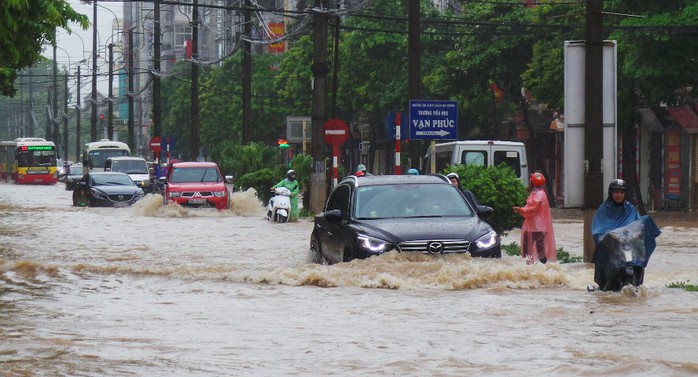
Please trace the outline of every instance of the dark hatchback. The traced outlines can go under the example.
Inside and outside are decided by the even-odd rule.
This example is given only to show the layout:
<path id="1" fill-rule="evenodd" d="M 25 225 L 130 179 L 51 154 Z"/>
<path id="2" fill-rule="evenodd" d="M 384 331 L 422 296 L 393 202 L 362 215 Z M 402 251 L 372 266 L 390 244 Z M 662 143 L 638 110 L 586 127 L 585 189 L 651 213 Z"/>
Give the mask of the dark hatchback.
<path id="1" fill-rule="evenodd" d="M 127 174 L 118 172 L 91 172 L 84 175 L 81 180 L 77 182 L 73 194 L 72 200 L 74 206 L 105 207 L 127 207 L 144 197 L 144 193 Z"/>
<path id="2" fill-rule="evenodd" d="M 478 215 L 469 204 L 461 191 L 452 186 L 446 177 L 439 175 L 390 175 L 386 176 L 350 176 L 342 180 L 331 193 L 323 212 L 316 216 L 310 242 L 311 254 L 317 263 L 326 263 L 330 264 L 378 255 L 391 251 L 433 254 L 469 253 L 475 257 L 501 258 L 500 237 L 488 223 L 481 219 L 491 215 L 492 210 L 488 207 Z"/>

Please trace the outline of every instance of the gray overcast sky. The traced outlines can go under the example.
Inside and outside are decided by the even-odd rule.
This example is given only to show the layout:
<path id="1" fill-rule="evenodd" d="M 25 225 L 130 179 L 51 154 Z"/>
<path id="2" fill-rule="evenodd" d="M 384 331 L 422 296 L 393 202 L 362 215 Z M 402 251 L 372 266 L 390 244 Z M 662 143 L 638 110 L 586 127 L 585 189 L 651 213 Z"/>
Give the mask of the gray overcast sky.
<path id="1" fill-rule="evenodd" d="M 91 26 L 87 30 L 83 30 L 76 24 L 71 24 L 72 34 L 60 28 L 57 37 L 57 50 L 56 55 L 59 66 L 68 66 L 71 74 L 75 74 L 77 65 L 83 60 L 86 60 L 81 65 L 81 75 L 90 75 L 92 67 L 93 15 L 93 5 L 85 3 L 79 0 L 68 0 L 69 4 L 78 12 L 87 16 Z M 98 49 L 97 70 L 100 74 L 108 72 L 108 53 L 105 46 L 118 36 L 112 36 L 112 24 L 115 17 L 119 18 L 119 22 L 122 22 L 123 2 L 97 2 L 97 27 L 98 34 L 97 41 Z M 98 82 L 98 91 L 106 96 L 108 89 L 108 77 L 99 77 Z M 89 93 L 90 86 L 89 77 L 81 81 L 82 93 Z M 51 46 L 46 46 L 43 55 L 52 60 L 53 52 Z"/>

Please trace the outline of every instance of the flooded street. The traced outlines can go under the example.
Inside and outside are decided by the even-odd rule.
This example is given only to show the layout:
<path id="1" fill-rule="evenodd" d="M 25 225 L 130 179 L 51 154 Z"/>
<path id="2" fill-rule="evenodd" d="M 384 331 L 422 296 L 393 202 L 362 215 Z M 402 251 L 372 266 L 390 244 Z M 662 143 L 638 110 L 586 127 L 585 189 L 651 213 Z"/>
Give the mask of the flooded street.
<path id="1" fill-rule="evenodd" d="M 131 208 L 72 208 L 71 193 L 62 186 L 20 186 L 0 182 L 0 376 L 416 376 L 629 376 L 692 376 L 698 374 L 698 293 L 666 288 L 672 282 L 698 283 L 698 221 L 677 226 L 657 221 L 662 232 L 645 274 L 645 284 L 637 294 L 632 288 L 619 293 L 585 291 L 593 281 L 593 265 L 582 263 L 527 266 L 519 257 L 504 256 L 501 260 L 481 260 L 462 255 L 440 257 L 390 253 L 384 256 L 330 266 L 309 265 L 307 252 L 312 223 L 308 218 L 287 225 L 265 222 L 262 205 L 251 192 L 233 194 L 234 207 L 229 211 L 193 210 L 161 205 L 161 197 L 149 195 Z M 582 255 L 582 220 L 553 218 L 557 245 L 574 255 Z M 503 243 L 519 242 L 517 230 L 505 235 Z"/>

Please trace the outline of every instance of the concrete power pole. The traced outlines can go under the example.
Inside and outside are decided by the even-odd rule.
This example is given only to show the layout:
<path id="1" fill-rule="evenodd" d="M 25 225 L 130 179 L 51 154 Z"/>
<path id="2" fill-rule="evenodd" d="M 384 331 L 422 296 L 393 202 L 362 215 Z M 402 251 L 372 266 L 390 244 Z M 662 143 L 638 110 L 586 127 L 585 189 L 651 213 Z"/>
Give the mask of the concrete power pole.
<path id="1" fill-rule="evenodd" d="M 198 56 L 198 31 L 199 23 L 198 0 L 193 0 L 192 25 L 192 41 L 191 88 L 191 130 L 190 151 L 192 160 L 196 160 L 199 155 L 200 144 L 199 135 L 199 93 L 198 89 L 199 81 Z"/>
<path id="2" fill-rule="evenodd" d="M 603 68 L 603 37 L 602 0 L 587 0 L 586 11 L 585 89 L 585 158 L 587 164 L 584 179 L 584 206 L 583 210 L 584 226 L 584 262 L 590 262 L 594 251 L 594 244 L 591 234 L 591 223 L 597 206 L 604 200 L 603 193 L 603 175 L 601 169 L 603 154 L 603 80 L 602 76 Z"/>
<path id="3" fill-rule="evenodd" d="M 243 144 L 248 144 L 251 140 L 251 77 L 252 73 L 251 64 L 251 44 L 249 41 L 252 32 L 251 17 L 251 4 L 250 0 L 245 0 L 243 13 L 244 15 L 243 42 L 243 57 L 242 68 L 243 72 L 242 95 L 242 140 Z"/>
<path id="4" fill-rule="evenodd" d="M 161 58 L 161 45 L 160 41 L 161 35 L 160 12 L 160 0 L 154 0 L 154 17 L 153 48 L 153 72 L 151 73 L 153 88 L 152 108 L 153 116 L 153 136 L 161 136 L 161 87 L 160 74 L 161 66 L 160 62 Z"/>
<path id="5" fill-rule="evenodd" d="M 92 66 L 92 82 L 91 105 L 91 126 L 90 133 L 91 141 L 97 141 L 97 51 L 97 1 L 93 1 L 93 48 L 92 55 L 93 53 Z"/>
<path id="6" fill-rule="evenodd" d="M 313 76 L 312 109 L 312 154 L 314 169 L 311 177 L 310 198 L 310 210 L 314 213 L 320 213 L 323 209 L 327 194 L 327 182 L 325 170 L 325 162 L 326 148 L 322 131 L 324 123 L 327 119 L 327 107 L 326 103 L 327 91 L 327 75 L 329 70 L 327 62 L 327 38 L 328 34 L 327 23 L 327 2 L 323 0 L 316 0 L 313 12 L 313 32 L 312 36 L 314 45 L 312 70 Z"/>
<path id="7" fill-rule="evenodd" d="M 78 65 L 77 70 L 77 90 L 76 94 L 77 98 L 76 111 L 76 150 L 75 148 L 76 156 L 76 161 L 79 161 L 79 158 L 81 150 L 81 95 L 80 91 L 81 87 L 81 74 L 80 65 Z"/>
<path id="8" fill-rule="evenodd" d="M 108 70 L 108 81 L 109 85 L 108 92 L 108 97 L 107 101 L 108 105 L 108 121 L 107 134 L 109 140 L 114 140 L 113 107 L 113 100 L 112 102 L 113 94 L 113 50 L 114 44 L 110 43 L 108 46 L 109 65 Z"/>

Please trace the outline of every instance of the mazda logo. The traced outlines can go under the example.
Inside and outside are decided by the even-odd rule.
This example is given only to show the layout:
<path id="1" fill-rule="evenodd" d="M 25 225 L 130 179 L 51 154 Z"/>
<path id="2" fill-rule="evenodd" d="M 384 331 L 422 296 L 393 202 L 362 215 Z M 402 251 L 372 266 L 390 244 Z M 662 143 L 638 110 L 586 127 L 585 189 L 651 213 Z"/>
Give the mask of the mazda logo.
<path id="1" fill-rule="evenodd" d="M 124 196 L 123 195 L 119 195 L 118 198 L 119 201 L 123 201 L 124 200 Z"/>
<path id="2" fill-rule="evenodd" d="M 443 244 L 440 242 L 432 242 L 428 244 L 428 249 L 429 253 L 442 253 L 443 251 Z"/>

